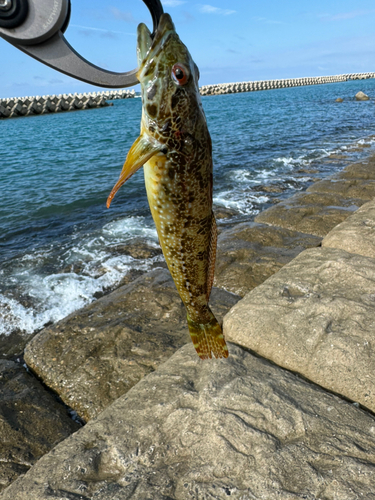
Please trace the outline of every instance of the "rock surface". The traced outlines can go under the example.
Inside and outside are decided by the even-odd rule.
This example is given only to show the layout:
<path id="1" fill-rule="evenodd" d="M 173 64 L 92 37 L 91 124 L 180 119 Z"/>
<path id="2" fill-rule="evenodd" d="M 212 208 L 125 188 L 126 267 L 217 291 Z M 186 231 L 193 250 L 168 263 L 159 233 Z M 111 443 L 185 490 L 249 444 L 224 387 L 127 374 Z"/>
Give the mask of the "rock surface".
<path id="1" fill-rule="evenodd" d="M 45 456 L 23 477 L 17 480 L 3 493 L 2 500 L 92 499 L 103 500 L 149 500 L 227 499 L 299 499 L 352 500 L 358 498 L 369 500 L 374 498 L 375 466 L 375 420 L 372 415 L 302 380 L 290 373 L 255 357 L 238 347 L 229 345 L 229 359 L 201 362 L 191 344 L 183 347 L 156 371 L 146 377 L 92 421 Z"/>
<path id="2" fill-rule="evenodd" d="M 57 403 L 54 397 L 44 389 L 38 381 L 33 377 L 18 363 L 8 360 L 0 360 L 0 492 L 20 475 L 24 474 L 39 458 L 49 451 L 58 443 L 80 428 L 79 424 L 75 423 L 68 415 L 67 411 L 63 405 Z"/>
<path id="3" fill-rule="evenodd" d="M 375 155 L 359 163 L 352 164 L 348 166 L 338 174 L 338 177 L 342 179 L 362 179 L 375 180 Z"/>
<path id="4" fill-rule="evenodd" d="M 375 260 L 336 249 L 320 248 L 306 250 L 239 302 L 224 318 L 224 332 L 227 339 L 252 350 L 282 366 L 297 372 L 327 389 L 338 393 L 375 411 L 375 346 L 373 340 L 373 333 L 375 329 Z"/>
<path id="5" fill-rule="evenodd" d="M 363 205 L 361 208 L 342 223 L 334 228 L 322 241 L 322 246 L 326 247 L 342 249 L 348 252 L 370 257 L 375 259 L 375 201 L 371 201 Z"/>
<path id="6" fill-rule="evenodd" d="M 219 235 L 214 285 L 239 295 L 243 297 L 248 292 L 263 282 L 305 249 L 319 245 L 321 241 L 320 237 L 309 235 L 287 229 L 249 222 L 238 224 L 229 230 L 225 230 Z"/>
<path id="7" fill-rule="evenodd" d="M 331 193 L 323 193 L 307 192 L 297 194 L 264 211 L 255 218 L 255 222 L 278 226 L 288 229 L 323 237 L 334 227 L 343 221 L 363 204 L 363 200 L 355 198 L 347 198 Z"/>
<path id="8" fill-rule="evenodd" d="M 311 192 L 320 193 L 335 194 L 344 198 L 348 198 L 359 199 L 363 201 L 371 201 L 375 196 L 375 180 L 359 179 L 341 179 L 340 174 L 338 175 L 315 183 L 307 189 L 307 193 Z"/>
<path id="9" fill-rule="evenodd" d="M 127 285 L 123 286 L 39 333 L 28 345 L 25 351 L 25 361 L 34 372 L 50 387 L 57 392 L 66 404 L 77 411 L 80 416 L 86 420 L 95 416 L 120 396 L 125 393 L 143 377 L 169 358 L 175 351 L 187 342 L 191 342 L 188 332 L 185 310 L 168 270 L 153 270 Z M 223 290 L 213 289 L 210 304 L 219 321 L 240 298 Z"/>

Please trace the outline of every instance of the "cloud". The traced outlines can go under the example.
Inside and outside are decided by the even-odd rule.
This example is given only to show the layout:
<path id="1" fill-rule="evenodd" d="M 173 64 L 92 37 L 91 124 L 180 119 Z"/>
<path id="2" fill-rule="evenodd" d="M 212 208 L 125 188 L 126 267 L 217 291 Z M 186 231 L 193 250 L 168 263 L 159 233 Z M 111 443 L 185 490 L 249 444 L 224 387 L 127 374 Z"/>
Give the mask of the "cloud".
<path id="1" fill-rule="evenodd" d="M 126 11 L 122 11 L 115 7 L 111 7 L 110 10 L 112 14 L 115 18 L 116 19 L 122 20 L 126 22 L 133 23 L 135 22 L 135 20 L 131 12 Z"/>
<path id="2" fill-rule="evenodd" d="M 182 18 L 183 16 L 182 22 L 187 23 L 194 21 L 195 21 L 195 17 L 189 12 L 185 11 L 182 12 Z"/>
<path id="3" fill-rule="evenodd" d="M 105 31 L 99 36 L 102 38 L 117 39 L 119 38 L 117 34 L 115 32 L 111 31 Z"/>
<path id="4" fill-rule="evenodd" d="M 83 26 L 74 24 L 69 25 L 75 28 L 79 28 L 79 32 L 84 35 L 86 36 L 90 36 L 95 33 L 90 33 L 93 32 L 98 32 L 103 34 L 100 36 L 107 37 L 112 37 L 114 38 L 113 34 L 123 34 L 132 36 L 136 36 L 136 33 L 132 33 L 120 31 L 109 30 L 100 28 Z"/>
<path id="5" fill-rule="evenodd" d="M 174 7 L 181 5 L 186 3 L 186 1 L 182 0 L 163 0 L 163 6 Z"/>
<path id="6" fill-rule="evenodd" d="M 284 24 L 280 21 L 277 21 L 268 19 L 263 17 L 253 17 L 253 20 L 260 22 L 263 22 L 267 24 Z"/>
<path id="7" fill-rule="evenodd" d="M 94 32 L 89 30 L 90 29 L 82 29 L 78 30 L 78 32 L 79 34 L 84 36 L 86 37 L 95 36 L 95 33 Z"/>
<path id="8" fill-rule="evenodd" d="M 349 12 L 341 13 L 333 15 L 327 14 L 323 14 L 319 15 L 319 18 L 323 21 L 338 21 L 350 19 L 366 15 L 370 15 L 374 13 L 375 11 L 374 9 L 370 10 L 357 10 Z"/>
<path id="9" fill-rule="evenodd" d="M 200 5 L 202 4 L 198 4 L 198 9 L 199 7 L 200 12 L 209 14 L 228 15 L 233 14 L 236 12 L 235 10 L 223 9 L 206 4 Z"/>

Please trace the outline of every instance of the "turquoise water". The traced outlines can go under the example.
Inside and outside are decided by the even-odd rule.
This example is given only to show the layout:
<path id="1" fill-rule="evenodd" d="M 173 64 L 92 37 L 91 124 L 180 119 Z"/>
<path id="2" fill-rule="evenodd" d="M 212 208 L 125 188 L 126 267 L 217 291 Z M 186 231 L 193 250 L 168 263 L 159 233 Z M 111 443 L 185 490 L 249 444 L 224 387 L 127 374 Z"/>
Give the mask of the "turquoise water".
<path id="1" fill-rule="evenodd" d="M 117 194 L 109 210 L 105 206 L 106 199 L 119 174 L 128 149 L 139 134 L 141 99 L 115 101 L 113 107 L 77 112 L 21 118 L 1 121 L 0 188 L 1 192 L 0 219 L 0 332 L 9 332 L 16 328 L 32 332 L 50 321 L 55 321 L 93 300 L 96 293 L 115 286 L 130 269 L 147 269 L 161 257 L 142 261 L 116 251 L 116 246 L 140 236 L 156 247 L 157 238 L 147 203 L 142 170 L 133 176 Z M 317 86 L 208 97 L 202 98 L 213 143 L 214 159 L 214 204 L 232 210 L 234 220 L 247 220 L 274 202 L 275 197 L 288 196 L 307 187 L 315 178 L 327 175 L 350 162 L 372 151 L 375 129 L 375 102 L 356 102 L 353 97 L 359 89 L 375 98 L 375 80 L 365 80 Z M 332 163 L 331 153 L 345 154 L 347 158 Z M 358 144 L 367 143 L 371 148 L 359 149 Z M 337 97 L 344 97 L 344 103 L 334 102 Z"/>

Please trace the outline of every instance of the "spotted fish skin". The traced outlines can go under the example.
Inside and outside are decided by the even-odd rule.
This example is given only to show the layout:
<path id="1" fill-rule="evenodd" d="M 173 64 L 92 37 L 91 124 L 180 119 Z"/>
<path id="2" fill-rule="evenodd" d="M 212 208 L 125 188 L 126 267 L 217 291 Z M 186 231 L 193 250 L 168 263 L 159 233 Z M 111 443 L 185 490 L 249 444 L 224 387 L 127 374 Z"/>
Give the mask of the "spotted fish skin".
<path id="1" fill-rule="evenodd" d="M 197 353 L 203 359 L 228 356 L 228 350 L 220 327 L 208 305 L 214 274 L 217 234 L 215 219 L 212 210 L 212 146 L 200 98 L 198 83 L 199 72 L 186 47 L 180 40 L 169 15 L 163 14 L 153 40 L 145 24 L 139 25 L 137 52 L 139 69 L 137 76 L 141 84 L 143 108 L 142 112 L 141 133 L 129 152 L 118 182 L 113 189 L 107 203 L 107 207 L 120 186 L 143 164 L 148 200 L 164 256 L 180 296 L 186 308 L 189 331 Z"/>

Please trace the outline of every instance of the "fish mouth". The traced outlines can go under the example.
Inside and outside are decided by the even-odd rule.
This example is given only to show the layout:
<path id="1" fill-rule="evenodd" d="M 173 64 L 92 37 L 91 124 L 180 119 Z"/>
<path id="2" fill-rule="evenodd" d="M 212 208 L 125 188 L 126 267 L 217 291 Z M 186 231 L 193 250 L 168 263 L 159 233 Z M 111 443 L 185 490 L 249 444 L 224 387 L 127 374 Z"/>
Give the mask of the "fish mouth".
<path id="1" fill-rule="evenodd" d="M 137 57 L 139 70 L 138 73 L 141 73 L 147 62 L 158 54 L 162 48 L 166 40 L 170 35 L 172 33 L 176 33 L 174 24 L 169 14 L 163 13 L 160 18 L 157 30 L 153 37 L 152 35 L 147 27 L 144 23 L 139 24 L 137 31 Z"/>

